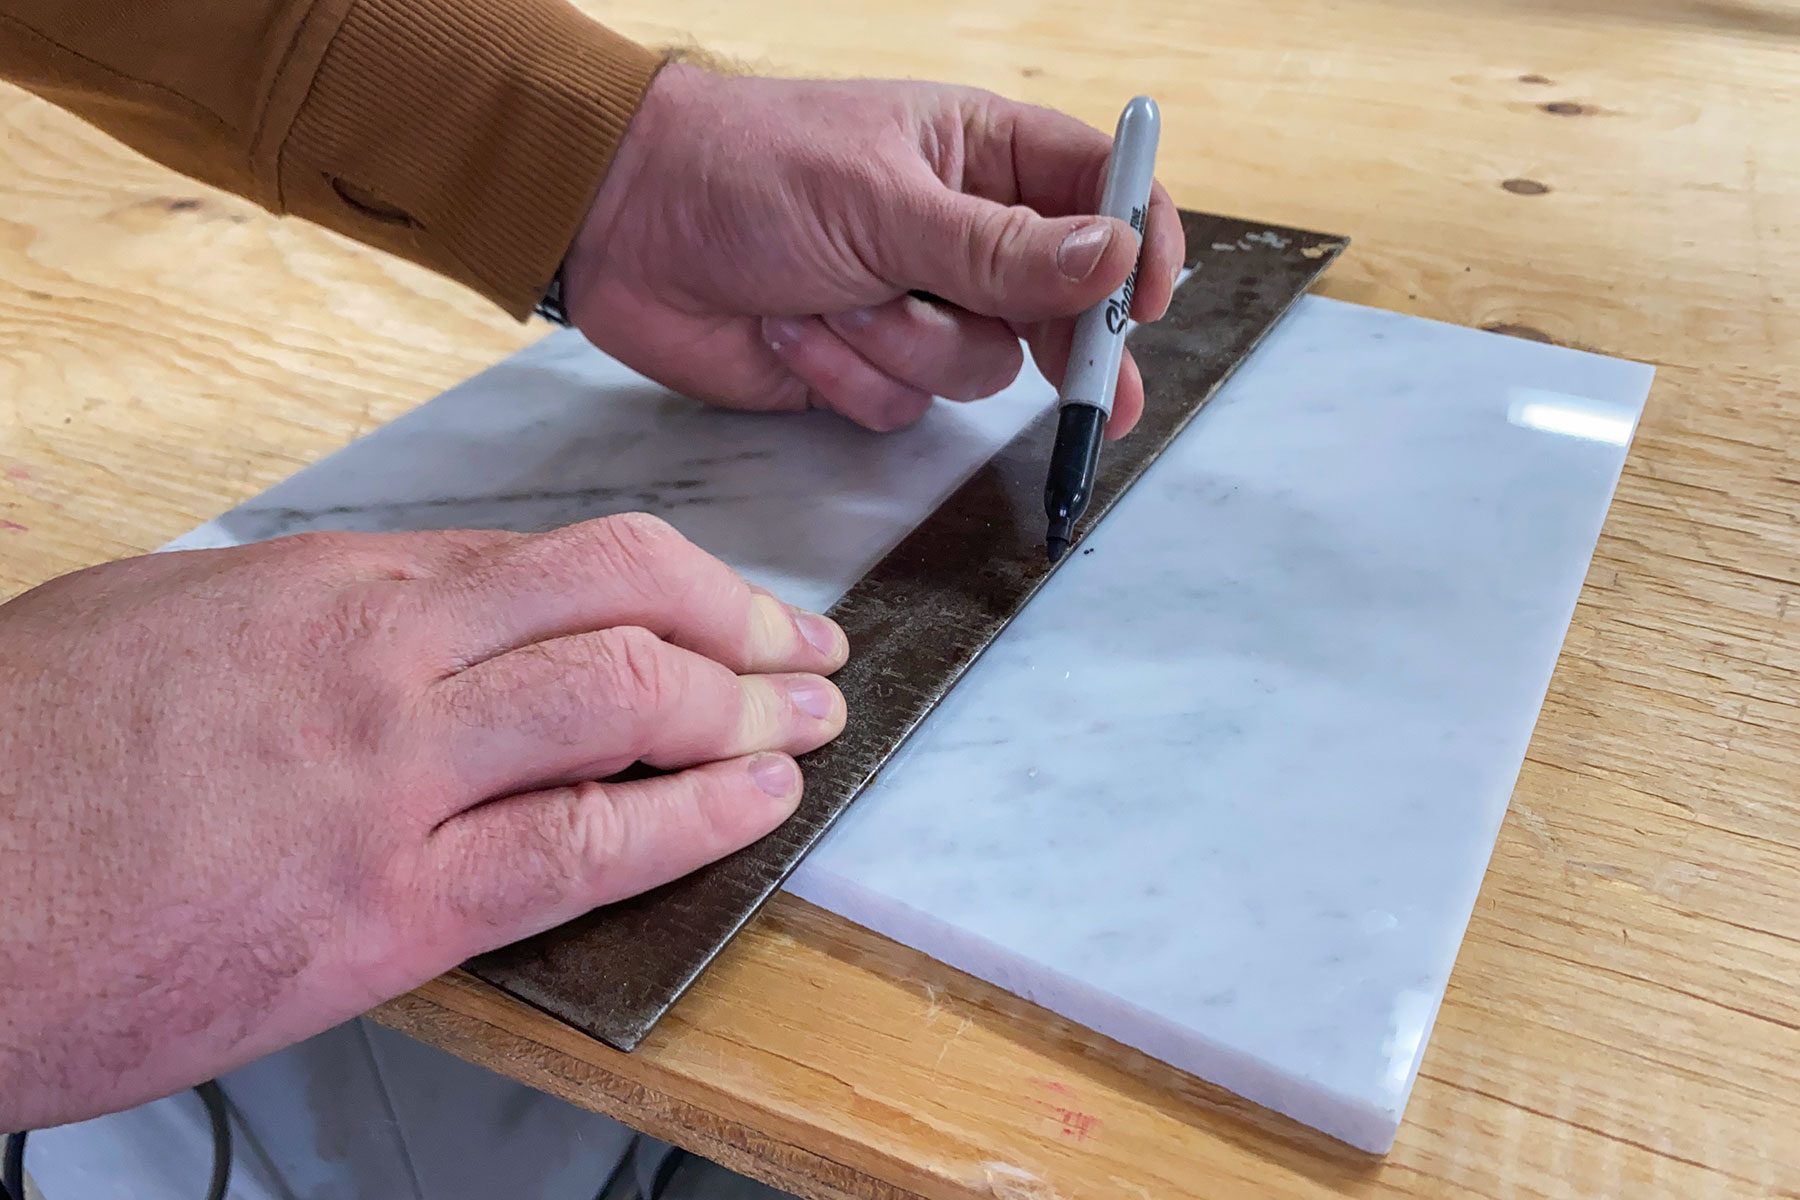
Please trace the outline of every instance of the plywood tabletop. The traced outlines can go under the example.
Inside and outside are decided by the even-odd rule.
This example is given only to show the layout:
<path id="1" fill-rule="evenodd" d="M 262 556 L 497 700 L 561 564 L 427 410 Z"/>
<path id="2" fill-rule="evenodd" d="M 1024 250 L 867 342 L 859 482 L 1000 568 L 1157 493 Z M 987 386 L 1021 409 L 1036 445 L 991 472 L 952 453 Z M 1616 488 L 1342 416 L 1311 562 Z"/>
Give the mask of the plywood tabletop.
<path id="1" fill-rule="evenodd" d="M 637 1055 L 621 1056 L 463 976 L 444 978 L 381 1010 L 384 1021 L 810 1197 L 1091 1198 L 1365 1195 L 1800 1195 L 1800 389 L 1800 10 L 1780 0 L 1144 0 L 1126 10 L 1060 0 L 926 0 L 849 9 L 833 0 L 619 0 L 593 9 L 645 40 L 695 39 L 774 71 L 938 77 L 989 86 L 1107 123 L 1130 92 L 1157 94 L 1168 124 L 1163 176 L 1182 204 L 1353 236 L 1322 291 L 1341 298 L 1655 362 L 1654 389 L 1397 1144 L 1386 1160 L 1367 1158 L 798 902 L 778 902 Z M 0 597 L 77 566 L 153 548 L 534 338 L 450 285 L 179 179 L 19 93 L 0 91 Z"/>

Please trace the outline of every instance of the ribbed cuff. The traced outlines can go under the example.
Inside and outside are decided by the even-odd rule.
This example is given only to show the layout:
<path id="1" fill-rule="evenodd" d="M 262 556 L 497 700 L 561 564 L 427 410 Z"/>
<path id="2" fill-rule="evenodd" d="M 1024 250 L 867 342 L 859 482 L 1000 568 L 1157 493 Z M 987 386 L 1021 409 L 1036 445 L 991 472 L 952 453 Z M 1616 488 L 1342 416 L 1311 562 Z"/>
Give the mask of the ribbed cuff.
<path id="1" fill-rule="evenodd" d="M 530 313 L 566 252 L 662 58 L 587 18 L 561 0 L 355 0 L 332 37 L 278 152 L 279 206 L 474 287 L 516 318 Z"/>

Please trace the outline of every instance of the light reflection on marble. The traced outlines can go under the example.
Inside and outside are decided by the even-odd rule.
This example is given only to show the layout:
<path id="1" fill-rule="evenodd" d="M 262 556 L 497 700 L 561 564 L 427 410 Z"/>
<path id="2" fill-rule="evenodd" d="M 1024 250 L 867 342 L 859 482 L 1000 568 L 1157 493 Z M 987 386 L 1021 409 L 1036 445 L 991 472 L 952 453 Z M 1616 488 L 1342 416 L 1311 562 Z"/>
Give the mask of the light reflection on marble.
<path id="1" fill-rule="evenodd" d="M 1385 1149 L 1397 1126 L 1651 375 L 1641 366 L 1308 297 L 1054 578 L 794 877 L 792 890 L 1109 1035 L 1368 1149 Z M 1053 396 L 1034 373 L 992 402 L 937 406 L 916 430 L 877 438 L 823 414 L 776 419 L 714 413 L 664 394 L 568 334 L 555 335 L 172 545 L 228 545 L 305 529 L 540 528 L 632 508 L 660 513 L 753 578 L 798 603 L 822 609 Z"/>

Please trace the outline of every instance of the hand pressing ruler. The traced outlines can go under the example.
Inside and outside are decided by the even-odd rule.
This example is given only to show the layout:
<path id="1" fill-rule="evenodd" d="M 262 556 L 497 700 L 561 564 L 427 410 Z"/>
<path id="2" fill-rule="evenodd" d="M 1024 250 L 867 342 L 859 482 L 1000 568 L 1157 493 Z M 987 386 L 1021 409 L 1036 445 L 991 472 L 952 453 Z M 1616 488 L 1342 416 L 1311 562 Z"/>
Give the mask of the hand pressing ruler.
<path id="1" fill-rule="evenodd" d="M 903 742 L 1045 582 L 1053 569 L 1044 556 L 1043 489 L 1057 415 L 1053 406 L 1004 447 L 860 579 L 829 612 L 848 634 L 854 657 L 836 678 L 849 703 L 850 725 L 836 741 L 802 759 L 806 792 L 798 810 L 781 828 L 751 847 L 675 882 L 470 962 L 472 973 L 618 1049 L 633 1050 L 739 930 L 744 927 Z M 1230 374 L 1345 246 L 1341 238 L 1184 211 L 1190 269 L 1164 321 L 1135 330 L 1128 342 L 1144 377 L 1148 406 L 1138 429 L 1105 451 L 1086 528 L 1099 520 L 1200 411 Z"/>

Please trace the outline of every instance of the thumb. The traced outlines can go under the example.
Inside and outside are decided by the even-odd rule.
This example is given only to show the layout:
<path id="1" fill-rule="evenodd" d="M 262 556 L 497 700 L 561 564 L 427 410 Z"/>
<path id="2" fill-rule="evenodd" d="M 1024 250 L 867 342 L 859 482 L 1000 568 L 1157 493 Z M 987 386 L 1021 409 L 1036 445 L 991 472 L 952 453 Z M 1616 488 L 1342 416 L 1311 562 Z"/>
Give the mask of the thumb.
<path id="1" fill-rule="evenodd" d="M 885 272 L 896 286 L 930 292 L 972 312 L 1016 322 L 1033 322 L 1071 316 L 1093 306 L 1124 283 L 1139 256 L 1136 233 L 1125 222 L 1093 215 L 1047 218 L 1022 205 L 1009 206 L 940 188 L 927 190 L 916 204 L 896 210 L 894 224 L 885 231 Z"/>

